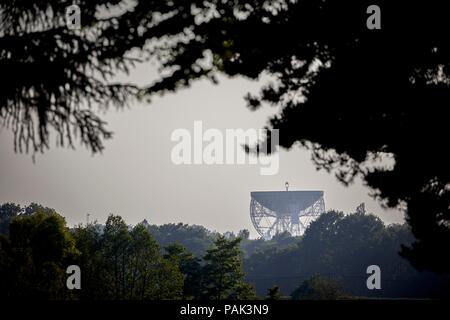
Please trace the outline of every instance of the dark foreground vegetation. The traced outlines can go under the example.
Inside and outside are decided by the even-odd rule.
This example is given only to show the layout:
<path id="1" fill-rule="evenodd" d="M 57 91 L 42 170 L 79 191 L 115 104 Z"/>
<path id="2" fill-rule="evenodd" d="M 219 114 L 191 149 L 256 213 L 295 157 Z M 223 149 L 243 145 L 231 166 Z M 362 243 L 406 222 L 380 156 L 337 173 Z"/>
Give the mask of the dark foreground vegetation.
<path id="1" fill-rule="evenodd" d="M 203 227 L 180 224 L 152 225 L 145 220 L 136 226 L 129 226 L 119 215 L 110 215 L 103 226 L 95 222 L 68 228 L 63 217 L 52 209 L 33 204 L 25 207 L 7 203 L 0 206 L 0 298 L 72 299 L 91 300 L 118 299 L 149 300 L 170 299 L 284 299 L 333 299 L 357 297 L 401 298 L 439 298 L 447 295 L 450 282 L 448 276 L 416 271 L 408 261 L 398 255 L 401 245 L 411 243 L 414 239 L 407 225 L 386 225 L 376 216 L 359 212 L 346 215 L 340 212 L 329 211 L 312 223 L 302 237 L 292 237 L 287 233 L 279 234 L 270 240 L 250 239 L 247 229 L 236 234 L 211 232 Z M 375 264 L 381 268 L 381 290 L 368 290 L 366 284 L 366 267 Z M 79 265 L 81 270 L 81 290 L 68 290 L 66 284 L 67 276 L 66 269 L 69 265 Z"/>

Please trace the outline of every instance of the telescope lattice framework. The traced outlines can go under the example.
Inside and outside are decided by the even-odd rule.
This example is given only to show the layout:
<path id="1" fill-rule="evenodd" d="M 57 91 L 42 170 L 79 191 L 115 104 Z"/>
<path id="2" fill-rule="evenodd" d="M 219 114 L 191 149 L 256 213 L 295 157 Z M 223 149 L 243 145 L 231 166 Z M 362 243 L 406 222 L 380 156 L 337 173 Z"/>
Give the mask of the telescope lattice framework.
<path id="1" fill-rule="evenodd" d="M 293 236 L 298 236 L 303 234 L 309 224 L 319 216 L 326 211 L 323 196 L 323 191 L 266 191 L 264 192 L 251 192 L 250 216 L 253 224 L 258 233 L 265 239 L 269 239 L 278 233 L 287 231 Z"/>

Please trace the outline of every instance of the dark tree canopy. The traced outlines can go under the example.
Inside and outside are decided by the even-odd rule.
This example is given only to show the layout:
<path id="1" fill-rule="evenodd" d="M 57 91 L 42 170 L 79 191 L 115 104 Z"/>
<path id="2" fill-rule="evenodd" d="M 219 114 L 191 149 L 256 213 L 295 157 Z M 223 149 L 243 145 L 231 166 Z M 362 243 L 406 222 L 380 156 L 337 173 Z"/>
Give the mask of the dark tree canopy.
<path id="1" fill-rule="evenodd" d="M 10 223 L 14 218 L 19 217 L 28 217 L 33 215 L 37 213 L 42 213 L 48 215 L 52 215 L 50 214 L 56 213 L 56 210 L 52 208 L 46 207 L 36 203 L 31 203 L 27 206 L 21 207 L 20 205 L 13 203 L 5 203 L 0 205 L 0 234 L 9 235 L 9 227 Z"/>
<path id="2" fill-rule="evenodd" d="M 63 218 L 56 213 L 46 214 L 42 212 L 29 216 L 24 216 L 14 219 L 10 225 L 9 239 L 0 234 L 0 298 L 5 299 L 30 299 L 57 300 L 74 298 L 66 286 L 66 268 L 76 260 L 80 253 L 75 247 L 75 242 L 66 226 Z"/>
<path id="3" fill-rule="evenodd" d="M 188 86 L 193 80 L 206 77 L 214 81 L 218 73 L 255 79 L 266 73 L 274 80 L 262 89 L 260 95 L 247 95 L 248 107 L 255 109 L 265 104 L 280 106 L 282 111 L 270 120 L 269 127 L 280 129 L 280 144 L 287 148 L 299 144 L 313 150 L 313 160 L 317 167 L 329 170 L 337 169 L 337 177 L 345 183 L 351 183 L 357 174 L 373 190 L 373 194 L 390 207 L 403 206 L 418 242 L 402 251 L 418 268 L 450 272 L 449 259 L 443 259 L 450 236 L 450 178 L 448 146 L 448 109 L 450 77 L 450 44 L 448 37 L 450 26 L 446 1 L 377 1 L 257 0 L 109 1 L 79 1 L 82 12 L 82 30 L 68 31 L 63 22 L 66 1 L 4 1 L 0 6 L 0 69 L 3 75 L 0 87 L 0 117 L 14 129 L 16 148 L 31 145 L 36 152 L 48 146 L 50 129 L 57 130 L 59 143 L 71 145 L 74 133 L 94 152 L 102 150 L 102 141 L 112 135 L 96 111 L 112 104 L 122 106 L 131 98 L 139 98 Z M 118 71 L 127 72 L 135 61 L 133 51 L 145 61 L 153 57 L 161 62 L 162 79 L 143 88 L 114 83 L 110 80 Z M 382 13 L 381 30 L 368 30 L 366 8 L 373 4 L 379 5 Z M 393 168 L 370 165 L 370 161 L 389 156 L 395 161 Z"/>

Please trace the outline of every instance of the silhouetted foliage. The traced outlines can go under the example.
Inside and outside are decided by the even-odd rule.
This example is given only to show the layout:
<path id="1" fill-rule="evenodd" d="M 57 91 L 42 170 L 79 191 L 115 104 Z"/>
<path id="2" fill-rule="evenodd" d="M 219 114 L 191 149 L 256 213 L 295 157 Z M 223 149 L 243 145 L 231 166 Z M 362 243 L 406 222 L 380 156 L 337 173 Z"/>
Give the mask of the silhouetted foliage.
<path id="1" fill-rule="evenodd" d="M 5 203 L 0 206 L 0 234 L 2 234 L 8 236 L 9 232 L 8 230 L 9 228 L 9 224 L 13 218 L 19 215 L 22 209 L 19 205 L 12 203 Z"/>
<path id="2" fill-rule="evenodd" d="M 3 75 L 0 81 L 0 114 L 4 124 L 13 129 L 15 149 L 19 151 L 31 149 L 34 153 L 49 147 L 49 140 L 51 129 L 57 132 L 58 144 L 73 146 L 74 135 L 93 152 L 99 152 L 103 147 L 102 140 L 111 137 L 111 132 L 105 128 L 105 123 L 94 110 L 105 110 L 110 105 L 123 106 L 129 96 L 138 92 L 133 85 L 114 82 L 112 78 L 117 72 L 127 72 L 136 61 L 129 53 L 133 47 L 141 47 L 150 36 L 138 26 L 144 26 L 153 20 L 149 12 L 155 3 L 142 1 L 137 11 L 131 12 L 123 9 L 124 1 L 83 0 L 77 2 L 82 9 L 82 29 L 75 31 L 67 29 L 65 18 L 66 9 L 71 3 L 53 0 L 36 2 L 7 0 L 0 3 L 0 69 Z M 117 18 L 114 11 L 121 13 Z M 106 8 L 115 7 L 112 12 Z M 122 9 L 116 6 L 121 3 Z"/>
<path id="3" fill-rule="evenodd" d="M 22 207 L 19 205 L 12 203 L 5 203 L 0 206 L 0 233 L 8 236 L 9 232 L 8 229 L 9 225 L 13 218 L 18 217 L 23 217 L 30 216 L 38 212 L 40 212 L 49 215 L 57 212 L 52 208 L 44 207 L 36 203 L 32 203 L 28 206 Z"/>

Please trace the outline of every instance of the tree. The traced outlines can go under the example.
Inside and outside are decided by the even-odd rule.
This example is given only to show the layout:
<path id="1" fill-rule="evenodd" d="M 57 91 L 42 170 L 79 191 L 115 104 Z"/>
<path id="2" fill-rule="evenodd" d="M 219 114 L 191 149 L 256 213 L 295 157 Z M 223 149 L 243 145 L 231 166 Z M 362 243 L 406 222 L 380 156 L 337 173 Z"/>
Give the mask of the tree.
<path id="1" fill-rule="evenodd" d="M 77 242 L 77 248 L 81 249 L 82 254 L 79 260 L 80 266 L 86 273 L 83 283 L 85 289 L 80 293 L 82 299 L 89 299 L 140 300 L 167 299 L 179 299 L 182 295 L 183 284 L 184 278 L 177 265 L 170 260 L 162 257 L 160 247 L 151 234 L 143 224 L 138 224 L 132 228 L 127 226 L 123 218 L 117 215 L 110 215 L 103 230 L 96 224 L 90 224 L 84 227 L 80 225 L 72 232 Z"/>
<path id="2" fill-rule="evenodd" d="M 123 5 L 125 1 L 93 1 L 83 0 L 78 2 L 82 10 L 82 28 L 77 31 L 69 30 L 65 23 L 66 2 L 53 0 L 43 1 L 37 4 L 7 0 L 0 5 L 0 18 L 2 22 L 0 30 L 0 70 L 9 77 L 3 77 L 0 83 L 0 106 L 2 121 L 13 129 L 15 149 L 19 151 L 31 149 L 33 152 L 42 151 L 49 146 L 50 128 L 58 133 L 58 144 L 73 146 L 74 130 L 84 145 L 94 152 L 100 151 L 103 147 L 102 140 L 110 137 L 112 133 L 105 128 L 105 122 L 92 111 L 94 103 L 99 110 L 114 104 L 120 106 L 124 104 L 128 94 L 133 94 L 135 88 L 131 85 L 114 83 L 111 78 L 115 72 L 126 71 L 136 61 L 127 53 L 133 46 L 142 47 L 149 34 L 139 36 L 138 26 L 147 24 L 153 19 L 148 15 L 150 7 L 156 3 L 141 4 L 137 16 L 125 10 L 119 18 L 109 17 L 111 6 Z M 101 7 L 105 8 L 100 17 L 98 15 Z"/>
<path id="3" fill-rule="evenodd" d="M 4 125 L 10 127 L 14 134 L 15 151 L 43 152 L 49 146 L 51 133 L 56 133 L 56 141 L 58 145 L 73 147 L 75 137 L 94 153 L 103 150 L 103 141 L 112 137 L 112 133 L 97 113 L 113 106 L 122 107 L 132 100 L 145 97 L 146 90 L 129 83 L 116 82 L 113 78 L 120 73 L 128 73 L 137 63 L 156 58 L 162 62 L 170 60 L 162 50 L 157 50 L 159 40 L 174 39 L 178 42 L 190 34 L 185 24 L 194 24 L 193 8 L 206 12 L 210 4 L 195 0 L 176 4 L 169 1 L 86 0 L 76 1 L 81 11 L 81 25 L 79 30 L 71 30 L 66 24 L 65 17 L 68 3 L 55 0 L 42 1 L 38 4 L 8 0 L 0 3 L 0 69 L 5 76 L 0 81 L 0 116 Z M 199 69 L 193 75 L 199 76 L 207 71 Z"/>
<path id="4" fill-rule="evenodd" d="M 304 281 L 301 285 L 294 290 L 291 294 L 292 299 L 297 300 L 337 300 L 341 295 L 338 284 L 334 280 L 327 281 L 323 279 L 318 275 L 313 275 L 308 279 Z"/>
<path id="5" fill-rule="evenodd" d="M 120 216 L 109 215 L 104 229 L 103 240 L 103 250 L 106 263 L 109 267 L 108 274 L 110 277 L 110 288 L 109 286 L 110 294 L 116 299 L 125 299 L 127 296 L 127 285 L 129 284 L 128 273 L 128 265 L 131 259 L 129 250 L 131 246 L 131 236 L 128 230 L 128 227 Z"/>
<path id="6" fill-rule="evenodd" d="M 249 299 L 254 297 L 255 295 L 253 286 L 245 283 L 244 278 L 245 275 L 242 269 L 242 261 L 240 257 L 242 253 L 239 247 L 242 238 L 228 240 L 223 236 L 219 236 L 215 242 L 215 248 L 211 248 L 207 250 L 207 254 L 203 258 L 204 263 L 203 272 L 203 285 L 205 289 L 205 296 L 210 299 L 218 300 L 227 299 Z"/>
<path id="7" fill-rule="evenodd" d="M 19 205 L 12 203 L 5 203 L 0 206 L 0 234 L 2 234 L 8 236 L 9 222 L 21 212 L 21 208 Z"/>
<path id="8" fill-rule="evenodd" d="M 171 261 L 162 257 L 160 246 L 144 225 L 138 224 L 131 231 L 132 242 L 131 247 L 131 289 L 129 299 L 159 299 L 157 300 L 177 299 L 181 298 L 182 294 L 184 278 L 177 265 Z"/>
<path id="9" fill-rule="evenodd" d="M 73 238 L 75 239 L 76 247 L 81 253 L 76 262 L 80 267 L 82 271 L 81 284 L 82 289 L 78 292 L 78 298 L 82 300 L 103 300 L 109 297 L 108 287 L 104 285 L 109 283 L 109 266 L 103 254 L 103 241 L 101 229 L 101 226 L 95 222 L 83 226 L 80 224 L 73 229 L 72 232 Z"/>
<path id="10" fill-rule="evenodd" d="M 49 215 L 39 212 L 31 216 L 16 218 L 11 222 L 10 227 L 9 240 L 5 237 L 0 238 L 0 255 L 3 261 L 0 265 L 0 278 L 6 282 L 6 287 L 2 287 L 1 294 L 11 298 L 58 299 L 68 299 L 74 295 L 66 288 L 66 268 L 74 263 L 80 253 L 75 247 L 75 242 L 67 228 L 62 217 L 54 213 Z"/>
<path id="11" fill-rule="evenodd" d="M 185 276 L 183 288 L 183 299 L 200 299 L 202 292 L 202 267 L 200 263 L 201 261 L 200 259 L 194 256 L 192 252 L 187 252 L 185 247 L 178 243 L 173 243 L 166 247 L 165 246 L 165 251 L 164 258 L 169 260 L 175 265 L 177 265 L 181 273 Z"/>
<path id="12" fill-rule="evenodd" d="M 155 269 L 155 273 L 154 273 L 156 288 L 154 295 L 151 296 L 152 299 L 161 300 L 177 300 L 182 298 L 183 292 L 183 288 L 184 276 L 180 271 L 177 265 L 172 263 L 172 261 L 165 259 L 161 259 Z"/>
<path id="13" fill-rule="evenodd" d="M 57 214 L 56 210 L 52 208 L 43 206 L 37 203 L 32 202 L 27 206 L 23 208 L 23 212 L 20 213 L 24 215 L 25 216 L 30 216 L 38 212 L 45 213 L 43 214 L 49 215 L 53 213 L 55 213 Z"/>
<path id="14" fill-rule="evenodd" d="M 40 212 L 49 215 L 56 212 L 56 210 L 52 208 L 46 207 L 36 203 L 30 203 L 29 205 L 22 208 L 21 206 L 13 203 L 5 203 L 0 206 L 0 233 L 4 234 L 4 235 L 8 236 L 9 232 L 9 225 L 13 218 L 18 217 L 30 216 L 38 212 Z"/>

